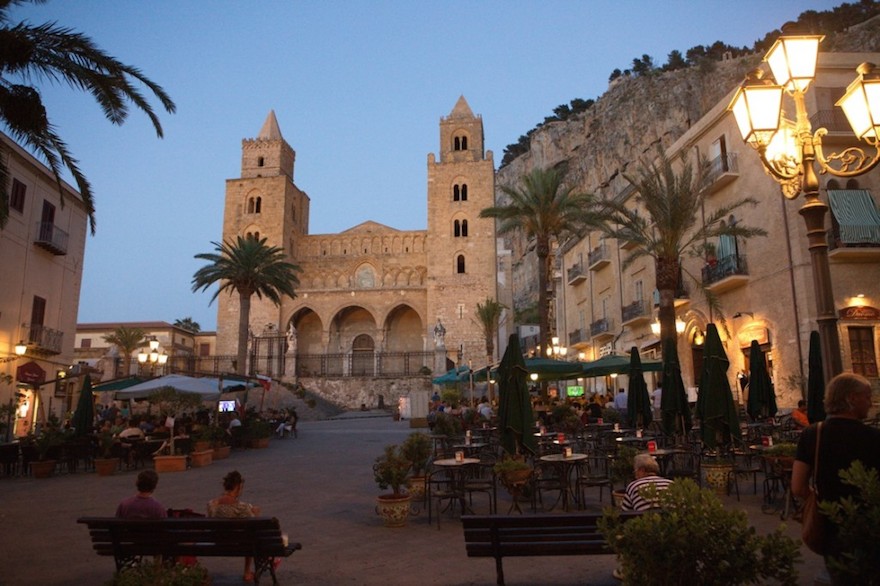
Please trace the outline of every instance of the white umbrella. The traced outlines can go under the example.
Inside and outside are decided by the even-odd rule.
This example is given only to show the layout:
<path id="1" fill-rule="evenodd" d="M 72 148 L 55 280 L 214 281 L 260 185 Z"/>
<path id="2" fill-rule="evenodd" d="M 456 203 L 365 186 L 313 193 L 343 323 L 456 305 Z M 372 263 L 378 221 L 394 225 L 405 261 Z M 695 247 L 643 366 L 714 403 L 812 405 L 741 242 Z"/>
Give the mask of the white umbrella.
<path id="1" fill-rule="evenodd" d="M 199 394 L 203 400 L 217 400 L 220 396 L 217 379 L 191 377 L 180 375 L 166 375 L 120 390 L 116 392 L 116 399 L 138 399 L 147 398 L 160 388 L 171 387 L 180 392 Z"/>

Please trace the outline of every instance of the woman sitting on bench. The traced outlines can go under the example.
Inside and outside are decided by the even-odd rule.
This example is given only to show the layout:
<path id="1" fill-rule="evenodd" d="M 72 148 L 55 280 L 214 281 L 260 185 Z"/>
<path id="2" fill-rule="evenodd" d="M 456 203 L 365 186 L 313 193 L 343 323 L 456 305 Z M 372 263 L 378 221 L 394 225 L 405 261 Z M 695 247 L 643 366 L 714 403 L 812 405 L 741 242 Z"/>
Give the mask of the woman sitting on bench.
<path id="1" fill-rule="evenodd" d="M 208 502 L 207 511 L 208 517 L 231 518 L 239 518 L 254 517 L 260 515 L 260 508 L 251 504 L 240 501 L 239 499 L 243 489 L 244 480 L 238 471 L 232 471 L 224 477 L 223 482 L 224 494 Z M 252 582 L 254 578 L 253 572 L 251 571 L 252 557 L 245 557 L 244 582 Z"/>

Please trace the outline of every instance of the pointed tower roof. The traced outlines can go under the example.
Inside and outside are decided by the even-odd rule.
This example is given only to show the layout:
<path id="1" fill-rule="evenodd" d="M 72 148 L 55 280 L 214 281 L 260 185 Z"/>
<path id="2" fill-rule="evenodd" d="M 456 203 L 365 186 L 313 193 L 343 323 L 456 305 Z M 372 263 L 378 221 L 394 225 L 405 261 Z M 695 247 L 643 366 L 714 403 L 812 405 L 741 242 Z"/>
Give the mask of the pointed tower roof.
<path id="1" fill-rule="evenodd" d="M 283 140 L 281 132 L 273 109 L 270 111 L 261 129 L 257 138 L 263 140 Z"/>
<path id="2" fill-rule="evenodd" d="M 473 118 L 474 115 L 467 102 L 463 95 L 461 95 L 455 105 L 451 113 L 450 114 L 449 118 Z"/>

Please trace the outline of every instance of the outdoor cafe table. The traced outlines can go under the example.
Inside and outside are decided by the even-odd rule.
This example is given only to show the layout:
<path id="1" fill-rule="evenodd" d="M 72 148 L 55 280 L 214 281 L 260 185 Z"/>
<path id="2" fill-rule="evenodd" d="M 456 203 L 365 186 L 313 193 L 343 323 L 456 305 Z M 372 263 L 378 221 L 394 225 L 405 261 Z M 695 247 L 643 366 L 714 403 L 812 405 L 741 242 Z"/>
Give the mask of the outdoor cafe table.
<path id="1" fill-rule="evenodd" d="M 472 455 L 488 445 L 486 442 L 473 441 L 469 443 L 466 442 L 453 445 L 453 449 L 458 450 L 462 450 L 468 455 Z"/>
<path id="2" fill-rule="evenodd" d="M 571 470 L 580 462 L 586 460 L 588 455 L 580 453 L 573 453 L 567 457 L 561 453 L 540 456 L 540 461 L 549 463 L 559 467 L 560 471 L 561 488 L 560 488 L 563 510 L 568 512 L 568 503 L 569 499 Z"/>
<path id="3" fill-rule="evenodd" d="M 621 444 L 631 444 L 643 449 L 646 448 L 648 443 L 652 441 L 656 441 L 656 437 L 647 435 L 643 435 L 642 437 L 630 436 L 622 437 L 618 437 L 615 441 Z"/>
<path id="4" fill-rule="evenodd" d="M 462 513 L 468 512 L 465 495 L 464 486 L 466 479 L 466 473 L 471 466 L 479 465 L 480 461 L 478 458 L 472 458 L 466 457 L 461 460 L 453 458 L 449 458 L 434 460 L 431 464 L 446 470 L 449 476 L 452 487 L 460 503 Z"/>

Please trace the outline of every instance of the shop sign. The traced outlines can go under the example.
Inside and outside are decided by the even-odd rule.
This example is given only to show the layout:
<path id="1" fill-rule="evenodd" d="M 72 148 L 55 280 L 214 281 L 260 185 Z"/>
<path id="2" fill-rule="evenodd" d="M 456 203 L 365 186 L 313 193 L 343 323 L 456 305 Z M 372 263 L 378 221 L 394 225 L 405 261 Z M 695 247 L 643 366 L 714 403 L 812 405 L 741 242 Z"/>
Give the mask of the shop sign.
<path id="1" fill-rule="evenodd" d="M 31 361 L 18 367 L 16 371 L 16 380 L 19 382 L 34 385 L 39 385 L 45 381 L 46 373 L 36 362 Z"/>
<path id="2" fill-rule="evenodd" d="M 851 306 L 839 310 L 839 315 L 840 319 L 855 320 L 880 320 L 880 309 L 867 306 Z"/>

